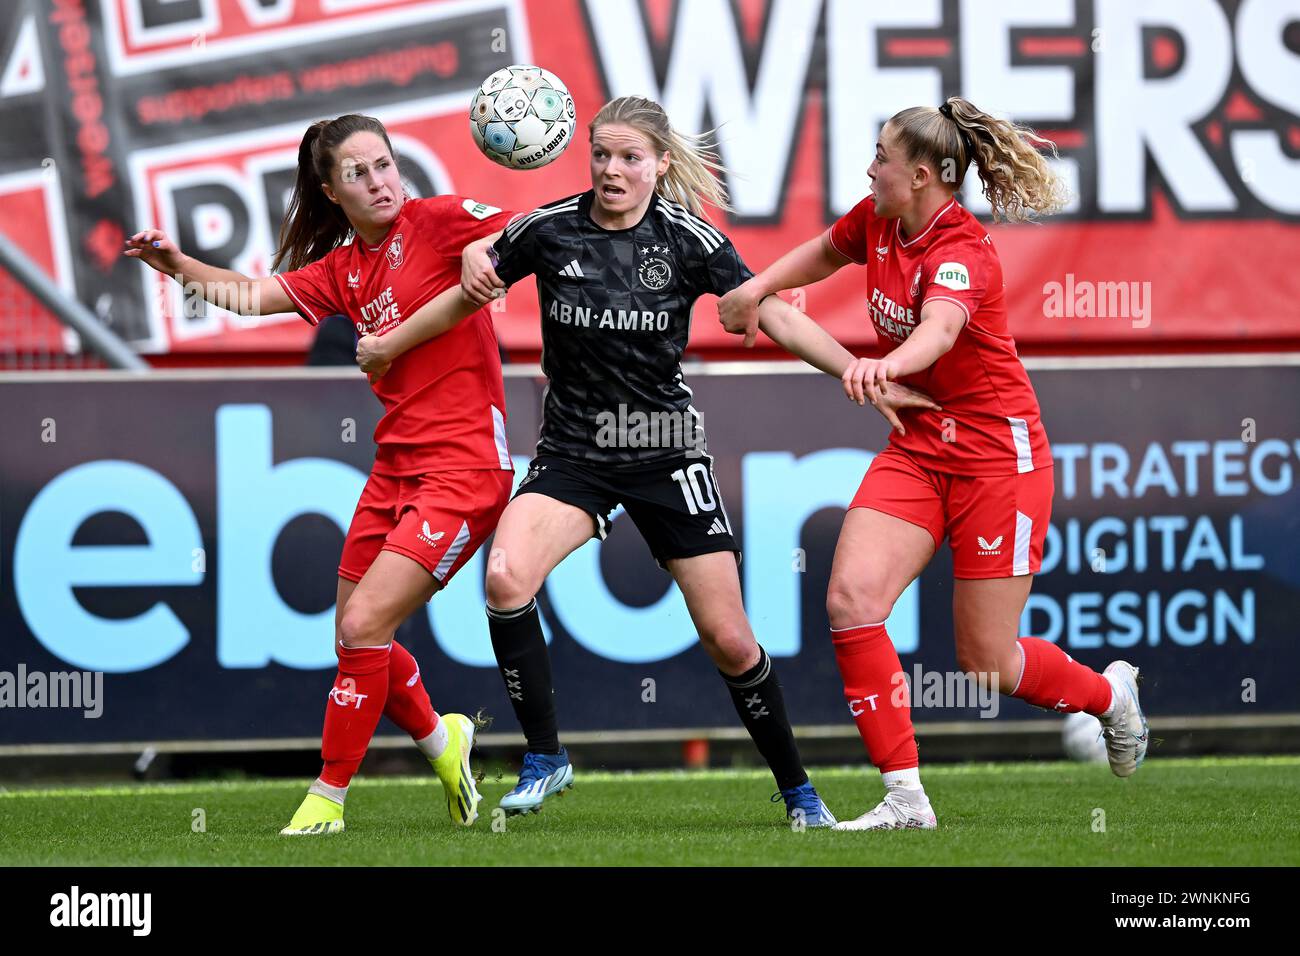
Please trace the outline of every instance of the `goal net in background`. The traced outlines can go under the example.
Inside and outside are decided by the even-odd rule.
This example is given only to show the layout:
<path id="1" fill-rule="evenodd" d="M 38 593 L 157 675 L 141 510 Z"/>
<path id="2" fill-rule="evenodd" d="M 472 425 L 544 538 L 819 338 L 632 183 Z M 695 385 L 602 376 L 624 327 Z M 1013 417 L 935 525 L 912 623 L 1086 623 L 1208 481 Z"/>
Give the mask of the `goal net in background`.
<path id="1" fill-rule="evenodd" d="M 0 268 L 0 371 L 35 371 L 61 369 L 102 369 L 107 367 L 102 359 L 82 348 L 81 338 L 76 331 L 65 326 L 43 306 L 31 292 L 6 270 Z"/>

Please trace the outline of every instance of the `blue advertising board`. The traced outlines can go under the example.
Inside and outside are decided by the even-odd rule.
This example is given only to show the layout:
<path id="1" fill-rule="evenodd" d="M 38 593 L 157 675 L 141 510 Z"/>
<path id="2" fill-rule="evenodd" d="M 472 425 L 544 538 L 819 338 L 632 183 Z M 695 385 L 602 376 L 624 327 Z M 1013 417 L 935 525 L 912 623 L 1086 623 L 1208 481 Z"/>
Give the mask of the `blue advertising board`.
<path id="1" fill-rule="evenodd" d="M 332 675 L 335 574 L 343 536 L 369 467 L 378 405 L 359 375 L 319 374 L 0 377 L 0 744 L 279 738 L 317 735 Z M 1056 491 L 1043 565 L 1023 616 L 1021 633 L 1051 639 L 1094 668 L 1123 656 L 1148 675 L 1144 700 L 1155 715 L 1300 712 L 1300 366 L 1282 363 L 1240 367 L 1055 367 L 1043 362 L 1031 372 L 1054 451 Z M 887 432 L 878 414 L 846 403 L 836 380 L 792 369 L 751 371 L 729 366 L 688 372 L 732 522 L 745 550 L 740 574 L 754 631 L 777 663 L 796 725 L 850 724 L 827 634 L 825 590 L 842 511 Z M 552 652 L 561 724 L 570 731 L 732 726 L 731 703 L 697 640 L 682 600 L 628 519 L 617 516 L 608 541 L 587 543 L 549 577 L 540 600 Z M 491 711 L 514 724 L 492 657 L 483 610 L 485 549 L 397 636 L 416 656 L 437 709 Z M 889 628 L 907 671 L 953 672 L 951 557 L 945 547 L 895 607 Z M 535 441 L 543 382 L 524 368 L 507 378 L 508 436 L 519 478 Z M 99 711 L 47 705 L 31 686 L 69 672 L 103 673 Z M 976 718 L 971 708 L 919 707 L 916 720 Z M 1039 715 L 1018 701 L 1005 701 L 1001 712 L 1012 719 Z"/>

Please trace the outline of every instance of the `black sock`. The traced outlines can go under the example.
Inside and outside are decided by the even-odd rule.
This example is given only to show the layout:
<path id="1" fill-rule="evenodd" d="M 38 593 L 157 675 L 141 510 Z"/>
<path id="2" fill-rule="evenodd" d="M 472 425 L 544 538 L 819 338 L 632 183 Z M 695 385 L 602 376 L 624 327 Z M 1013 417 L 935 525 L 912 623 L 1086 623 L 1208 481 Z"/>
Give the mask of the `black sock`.
<path id="1" fill-rule="evenodd" d="M 773 772 L 778 788 L 784 790 L 800 786 L 809 780 L 803 768 L 785 707 L 781 686 L 767 652 L 760 647 L 760 659 L 754 667 L 735 678 L 722 673 L 737 712 L 759 751 Z"/>
<path id="2" fill-rule="evenodd" d="M 501 610 L 488 606 L 487 611 L 494 653 L 518 721 L 527 739 L 530 752 L 558 755 L 560 747 L 549 656 L 541 626 L 535 597 L 526 606 L 512 610 Z"/>

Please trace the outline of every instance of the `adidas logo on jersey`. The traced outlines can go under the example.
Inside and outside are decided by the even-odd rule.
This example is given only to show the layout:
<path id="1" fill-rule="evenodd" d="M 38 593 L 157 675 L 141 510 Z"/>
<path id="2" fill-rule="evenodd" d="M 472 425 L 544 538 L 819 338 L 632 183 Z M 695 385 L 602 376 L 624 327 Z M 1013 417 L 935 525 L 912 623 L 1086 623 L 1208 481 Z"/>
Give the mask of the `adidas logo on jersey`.
<path id="1" fill-rule="evenodd" d="M 586 278 L 580 267 L 578 260 L 574 259 L 556 274 L 576 279 Z"/>
<path id="2" fill-rule="evenodd" d="M 727 528 L 719 518 L 715 518 L 707 534 L 709 535 L 724 534 L 728 533 Z"/>
<path id="3" fill-rule="evenodd" d="M 977 540 L 981 555 L 996 555 L 1000 554 L 999 547 L 1003 540 L 1003 536 L 1000 535 L 991 542 L 987 541 L 983 536 L 977 536 Z"/>
<path id="4" fill-rule="evenodd" d="M 422 532 L 417 535 L 419 539 L 432 547 L 446 534 L 442 531 L 434 532 L 433 533 L 426 519 L 423 523 Z"/>

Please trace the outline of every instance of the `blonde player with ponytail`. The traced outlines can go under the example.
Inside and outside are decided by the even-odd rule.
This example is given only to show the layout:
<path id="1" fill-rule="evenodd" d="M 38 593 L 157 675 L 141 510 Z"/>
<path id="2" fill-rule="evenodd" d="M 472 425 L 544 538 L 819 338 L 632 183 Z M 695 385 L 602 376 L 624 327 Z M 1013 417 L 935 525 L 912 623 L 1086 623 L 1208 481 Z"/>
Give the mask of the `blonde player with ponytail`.
<path id="1" fill-rule="evenodd" d="M 868 174 L 873 192 L 825 232 L 796 248 L 721 300 L 722 325 L 751 343 L 760 324 L 757 305 L 773 292 L 816 283 L 852 262 L 864 267 L 863 300 L 878 341 L 870 357 L 854 360 L 840 375 L 848 399 L 884 410 L 895 404 L 900 382 L 925 391 L 940 406 L 887 414 L 893 426 L 887 448 L 875 457 L 846 515 L 836 551 L 827 598 L 831 635 L 849 706 L 872 762 L 882 772 L 886 798 L 872 810 L 836 829 L 934 828 L 937 820 L 920 780 L 917 749 L 906 694 L 895 694 L 902 667 L 884 625 L 896 601 L 947 537 L 954 557 L 953 613 L 958 667 L 1010 695 L 1056 712 L 1086 711 L 1102 719 L 1111 768 L 1118 777 L 1132 774 L 1145 755 L 1148 729 L 1138 703 L 1136 667 L 1116 660 L 1100 675 L 1044 640 L 1018 636 L 1019 619 L 1041 560 L 1053 492 L 1053 460 L 1034 392 L 1009 332 L 1001 266 L 989 232 L 955 199 L 968 167 L 974 164 L 995 219 L 1020 222 L 1061 209 L 1065 193 L 1039 149 L 1052 145 L 1028 129 L 985 113 L 955 96 L 942 106 L 905 108 L 884 124 Z"/>

